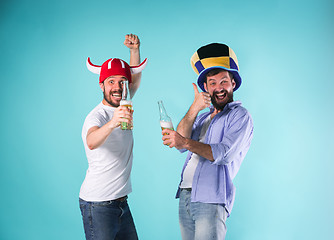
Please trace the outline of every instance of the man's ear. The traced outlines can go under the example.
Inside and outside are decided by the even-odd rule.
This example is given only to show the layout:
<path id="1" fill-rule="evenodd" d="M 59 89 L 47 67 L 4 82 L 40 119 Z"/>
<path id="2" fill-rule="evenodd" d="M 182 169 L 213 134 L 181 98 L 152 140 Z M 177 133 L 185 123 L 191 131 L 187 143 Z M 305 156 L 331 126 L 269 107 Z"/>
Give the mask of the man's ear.
<path id="1" fill-rule="evenodd" d="M 204 88 L 206 92 L 208 92 L 207 88 L 207 84 L 208 83 L 204 82 Z"/>
<path id="2" fill-rule="evenodd" d="M 235 88 L 236 84 L 233 78 L 231 82 L 232 82 L 232 84 L 233 90 Z"/>
<path id="3" fill-rule="evenodd" d="M 104 93 L 104 82 L 100 83 L 99 84 L 101 89 Z"/>

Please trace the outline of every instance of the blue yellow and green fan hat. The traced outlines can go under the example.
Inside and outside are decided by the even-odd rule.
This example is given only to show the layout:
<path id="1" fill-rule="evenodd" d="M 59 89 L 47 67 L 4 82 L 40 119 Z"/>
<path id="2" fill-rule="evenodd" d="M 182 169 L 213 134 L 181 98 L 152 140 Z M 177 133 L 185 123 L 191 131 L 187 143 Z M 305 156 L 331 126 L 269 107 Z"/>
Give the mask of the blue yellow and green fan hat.
<path id="1" fill-rule="evenodd" d="M 233 90 L 236 91 L 240 86 L 242 81 L 239 72 L 238 60 L 234 52 L 231 48 L 224 44 L 218 43 L 213 43 L 203 46 L 196 51 L 191 58 L 191 65 L 194 71 L 199 75 L 197 83 L 200 88 L 205 91 L 204 87 L 204 83 L 206 80 L 206 75 L 209 70 L 216 68 L 220 68 L 228 71 L 233 74 L 236 85 Z"/>

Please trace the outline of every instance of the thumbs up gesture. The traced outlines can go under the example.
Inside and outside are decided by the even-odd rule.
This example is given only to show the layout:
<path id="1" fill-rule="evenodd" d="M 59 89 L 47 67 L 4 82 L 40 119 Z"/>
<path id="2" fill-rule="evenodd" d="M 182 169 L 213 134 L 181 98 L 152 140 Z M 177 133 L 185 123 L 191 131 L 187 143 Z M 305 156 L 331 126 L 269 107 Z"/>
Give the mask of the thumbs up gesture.
<path id="1" fill-rule="evenodd" d="M 211 103 L 211 98 L 209 93 L 205 92 L 199 92 L 199 91 L 196 84 L 192 83 L 194 90 L 194 100 L 192 106 L 194 108 L 199 112 L 200 111 L 206 108 L 206 107 L 210 107 Z"/>

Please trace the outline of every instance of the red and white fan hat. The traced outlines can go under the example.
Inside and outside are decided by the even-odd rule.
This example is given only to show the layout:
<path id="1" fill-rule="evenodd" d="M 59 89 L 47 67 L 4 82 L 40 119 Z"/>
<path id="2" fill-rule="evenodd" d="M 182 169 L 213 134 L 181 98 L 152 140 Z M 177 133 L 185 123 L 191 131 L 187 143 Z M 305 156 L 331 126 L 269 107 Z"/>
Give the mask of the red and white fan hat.
<path id="1" fill-rule="evenodd" d="M 147 62 L 147 57 L 140 65 L 136 66 L 129 66 L 126 62 L 122 60 L 117 58 L 113 58 L 109 59 L 102 64 L 102 66 L 95 65 L 91 63 L 89 56 L 86 63 L 88 69 L 92 72 L 100 75 L 99 79 L 99 83 L 101 83 L 107 78 L 111 76 L 120 75 L 126 77 L 131 84 L 132 80 L 131 74 L 136 74 L 141 72 L 146 66 Z"/>

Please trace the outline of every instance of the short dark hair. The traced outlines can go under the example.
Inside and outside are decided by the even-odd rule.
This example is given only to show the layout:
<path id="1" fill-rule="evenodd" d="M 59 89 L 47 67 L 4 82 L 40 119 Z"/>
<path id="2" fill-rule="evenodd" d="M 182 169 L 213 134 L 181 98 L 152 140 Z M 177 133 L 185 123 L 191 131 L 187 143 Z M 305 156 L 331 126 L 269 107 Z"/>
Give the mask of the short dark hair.
<path id="1" fill-rule="evenodd" d="M 206 77 L 205 82 L 207 82 L 207 77 L 214 76 L 220 73 L 221 72 L 228 72 L 229 76 L 231 80 L 231 82 L 234 78 L 233 74 L 231 72 L 224 69 L 219 68 L 216 68 L 209 70 L 207 74 L 206 73 Z"/>

